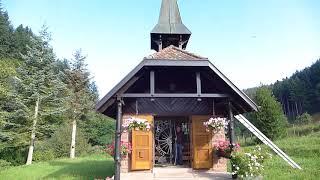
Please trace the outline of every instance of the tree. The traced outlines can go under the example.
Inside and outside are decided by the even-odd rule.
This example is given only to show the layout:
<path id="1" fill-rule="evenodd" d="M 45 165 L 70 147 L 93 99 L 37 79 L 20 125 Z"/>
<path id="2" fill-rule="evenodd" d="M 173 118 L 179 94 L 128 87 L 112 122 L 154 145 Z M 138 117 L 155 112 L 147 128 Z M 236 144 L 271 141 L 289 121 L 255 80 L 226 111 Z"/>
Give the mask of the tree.
<path id="1" fill-rule="evenodd" d="M 26 164 L 28 165 L 32 163 L 32 159 L 38 124 L 40 120 L 45 120 L 45 117 L 53 114 L 57 114 L 61 113 L 65 110 L 63 105 L 64 101 L 63 95 L 65 88 L 65 86 L 60 79 L 58 75 L 54 73 L 55 57 L 49 44 L 49 42 L 51 39 L 46 27 L 43 27 L 40 33 L 40 36 L 31 39 L 34 46 L 28 48 L 27 55 L 23 56 L 24 60 L 23 67 L 19 69 L 20 71 L 22 84 L 23 88 L 23 92 L 22 92 L 25 96 L 25 100 L 31 114 L 30 119 L 32 119 L 30 144 Z"/>
<path id="2" fill-rule="evenodd" d="M 10 52 L 12 49 L 11 50 L 12 42 L 12 38 L 13 28 L 11 24 L 10 23 L 8 13 L 1 8 L 1 1 L 0 3 L 0 43 L 0 58 L 11 57 L 12 57 Z"/>
<path id="3" fill-rule="evenodd" d="M 71 144 L 70 149 L 70 158 L 74 158 L 75 156 L 77 124 L 77 120 L 85 120 L 87 115 L 89 111 L 93 109 L 94 105 L 94 101 L 95 95 L 91 91 L 90 74 L 87 68 L 87 64 L 85 62 L 86 57 L 81 54 L 81 50 L 79 50 L 74 53 L 74 58 L 70 64 L 70 69 L 66 71 L 66 78 L 67 86 L 70 92 L 69 98 L 69 119 L 71 120 L 72 124 Z"/>
<path id="4" fill-rule="evenodd" d="M 85 132 L 90 144 L 94 146 L 98 145 L 99 146 L 104 146 L 113 142 L 115 131 L 115 122 L 114 120 L 99 113 L 93 111 L 88 114 L 90 119 L 82 126 L 84 131 Z"/>
<path id="5" fill-rule="evenodd" d="M 302 112 L 315 113 L 320 112 L 320 95 L 319 91 L 320 83 L 320 60 L 318 60 L 309 67 L 306 68 L 293 74 L 291 77 L 283 79 L 282 81 L 278 81 L 272 85 L 272 90 L 274 94 L 281 103 L 283 107 L 285 113 L 288 118 L 293 122 L 296 116 L 299 116 Z"/>
<path id="6" fill-rule="evenodd" d="M 253 116 L 253 122 L 256 127 L 269 138 L 274 139 L 284 136 L 285 132 L 285 126 L 287 121 L 284 115 L 280 104 L 273 95 L 270 89 L 264 86 L 261 86 L 257 91 L 254 99 L 255 99 L 256 103 L 260 106 L 259 111 L 252 114 Z"/>
<path id="7" fill-rule="evenodd" d="M 27 47 L 32 45 L 31 38 L 35 36 L 34 35 L 29 27 L 23 27 L 23 25 L 20 25 L 14 30 L 13 35 L 14 45 L 12 55 L 13 56 L 16 58 L 21 58 L 21 54 L 25 56 L 28 50 L 28 48 Z"/>

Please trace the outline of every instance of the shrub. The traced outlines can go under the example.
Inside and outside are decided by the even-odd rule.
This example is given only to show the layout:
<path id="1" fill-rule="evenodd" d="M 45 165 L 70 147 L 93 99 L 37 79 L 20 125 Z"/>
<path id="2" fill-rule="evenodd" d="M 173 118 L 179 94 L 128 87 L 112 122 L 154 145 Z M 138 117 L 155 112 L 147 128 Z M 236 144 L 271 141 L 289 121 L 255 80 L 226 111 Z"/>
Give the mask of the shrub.
<path id="1" fill-rule="evenodd" d="M 18 146 L 14 147 L 7 147 L 0 149 L 0 155 L 1 159 L 11 163 L 13 166 L 25 164 L 26 160 L 27 153 L 28 150 L 26 146 Z"/>
<path id="2" fill-rule="evenodd" d="M 107 144 L 112 143 L 115 133 L 115 120 L 112 119 L 105 116 L 101 114 L 95 113 L 89 113 L 89 118 L 85 123 L 81 121 L 79 123 L 79 127 L 82 127 L 87 138 L 88 138 L 88 142 L 93 146 L 105 146 L 105 144 Z"/>
<path id="3" fill-rule="evenodd" d="M 49 161 L 54 159 L 55 157 L 54 158 L 54 154 L 53 150 L 46 150 L 42 151 L 35 151 L 33 156 L 33 160 L 37 162 L 44 161 Z"/>
<path id="4" fill-rule="evenodd" d="M 56 158 L 65 157 L 69 157 L 70 153 L 71 137 L 71 126 L 67 125 L 62 125 L 62 126 L 58 128 L 51 138 L 44 142 L 35 145 L 35 151 L 47 151 L 39 154 L 38 155 L 40 161 L 42 157 L 46 153 L 48 153 L 50 157 L 52 152 L 53 153 L 53 157 Z M 76 139 L 76 156 L 80 156 L 88 152 L 90 147 L 88 143 L 88 141 L 85 137 L 80 128 L 77 128 Z M 42 159 L 45 160 L 47 159 Z"/>
<path id="5" fill-rule="evenodd" d="M 303 113 L 303 114 L 298 116 L 295 121 L 295 123 L 300 124 L 308 124 L 312 122 L 312 117 L 311 115 L 307 113 Z"/>
<path id="6" fill-rule="evenodd" d="M 0 160 L 0 171 L 6 169 L 12 165 L 11 163 L 5 160 L 1 159 Z"/>
<path id="7" fill-rule="evenodd" d="M 71 127 L 67 125 L 60 127 L 54 134 L 50 140 L 48 141 L 51 145 L 51 146 L 55 153 L 55 157 L 69 157 L 70 152 L 71 138 Z M 77 128 L 76 139 L 76 146 L 75 151 L 76 149 L 76 155 L 80 156 L 88 152 L 90 145 L 89 146 L 88 141 L 85 137 L 80 128 Z"/>
<path id="8" fill-rule="evenodd" d="M 241 178 L 246 178 L 250 177 L 251 178 L 261 176 L 264 169 L 263 165 L 264 161 L 270 157 L 271 157 L 271 154 L 267 153 L 266 151 L 262 150 L 260 146 L 256 146 L 256 148 L 252 151 L 247 153 L 243 152 L 236 152 L 232 153 L 231 159 L 231 163 L 233 167 L 233 170 L 232 175 L 236 174 Z"/>
<path id="9" fill-rule="evenodd" d="M 263 86 L 259 88 L 258 88 L 256 92 L 255 99 L 256 103 L 260 106 L 259 111 L 257 112 L 252 113 L 252 123 L 264 134 L 269 138 L 273 140 L 285 136 L 285 126 L 287 122 L 287 120 L 282 110 L 281 105 L 276 99 L 272 93 L 272 91 L 267 87 Z"/>

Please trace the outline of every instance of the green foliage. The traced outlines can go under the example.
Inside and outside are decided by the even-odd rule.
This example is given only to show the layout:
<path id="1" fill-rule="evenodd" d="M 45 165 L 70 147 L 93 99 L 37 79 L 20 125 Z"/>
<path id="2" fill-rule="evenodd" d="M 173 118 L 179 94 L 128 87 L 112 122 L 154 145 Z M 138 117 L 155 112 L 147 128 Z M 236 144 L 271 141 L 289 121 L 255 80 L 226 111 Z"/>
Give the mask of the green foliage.
<path id="1" fill-rule="evenodd" d="M 67 124 L 65 124 L 56 130 L 52 137 L 44 142 L 40 143 L 39 144 L 35 146 L 35 152 L 40 151 L 45 151 L 52 150 L 54 154 L 54 157 L 58 158 L 63 157 L 67 157 L 69 156 L 71 136 L 71 126 Z M 90 146 L 87 139 L 80 129 L 78 129 L 76 136 L 77 141 L 76 142 L 76 155 L 79 156 L 83 155 L 87 153 L 90 147 Z"/>
<path id="2" fill-rule="evenodd" d="M 292 127 L 287 128 L 287 132 L 288 136 L 305 136 L 315 132 L 320 132 L 320 123 L 318 122 L 314 122 L 316 123 L 294 125 L 296 124 L 289 125 Z"/>
<path id="3" fill-rule="evenodd" d="M 303 113 L 302 115 L 297 116 L 296 121 L 295 119 L 295 123 L 300 124 L 308 124 L 312 122 L 312 117 L 311 115 L 307 113 Z"/>
<path id="4" fill-rule="evenodd" d="M 74 53 L 74 59 L 71 60 L 70 65 L 70 69 L 66 69 L 65 77 L 66 83 L 69 90 L 69 97 L 68 102 L 69 108 L 68 115 L 71 120 L 77 120 L 86 119 L 86 115 L 89 111 L 93 109 L 95 102 L 95 96 L 92 92 L 90 88 L 91 85 L 90 80 L 90 74 L 87 68 L 87 64 L 85 62 L 86 57 L 81 54 L 81 50 L 79 50 Z"/>
<path id="5" fill-rule="evenodd" d="M 278 81 L 272 85 L 272 90 L 274 94 L 278 100 L 283 106 L 283 108 L 286 114 L 290 119 L 294 120 L 295 117 L 304 112 L 313 113 L 320 112 L 320 75 L 319 77 L 320 71 L 320 60 L 318 60 L 309 67 L 306 68 L 293 74 L 291 77 L 283 79 L 282 81 Z"/>
<path id="6" fill-rule="evenodd" d="M 263 133 L 268 137 L 272 139 L 274 139 L 282 137 L 285 135 L 285 126 L 287 121 L 282 111 L 280 103 L 276 101 L 275 97 L 272 94 L 271 90 L 266 87 L 263 86 L 258 89 L 256 93 L 255 98 L 256 103 L 260 106 L 259 111 L 252 114 L 252 120 L 255 126 Z"/>
<path id="7" fill-rule="evenodd" d="M 11 163 L 5 160 L 0 159 L 0 171 L 8 168 L 12 165 Z"/>
<path id="8" fill-rule="evenodd" d="M 253 150 L 240 151 L 236 151 L 232 154 L 231 159 L 231 163 L 233 167 L 234 171 L 231 173 L 236 174 L 241 178 L 248 178 L 248 177 L 252 178 L 256 177 L 261 176 L 264 170 L 263 165 L 266 160 L 270 158 L 271 158 L 271 154 L 267 153 L 267 151 L 262 149 L 260 146 L 256 146 Z"/>
<path id="9" fill-rule="evenodd" d="M 35 151 L 33 156 L 33 160 L 37 162 L 44 161 L 49 161 L 54 159 L 55 158 L 54 155 L 54 151 L 50 149 L 42 151 Z"/>
<path id="10" fill-rule="evenodd" d="M 288 137 L 283 139 L 274 141 L 275 144 L 281 149 L 298 164 L 303 168 L 300 170 L 294 169 L 290 166 L 282 159 L 278 156 L 273 156 L 273 158 L 265 162 L 265 171 L 263 179 L 282 179 L 286 180 L 297 179 L 319 179 L 320 175 L 319 167 L 320 155 L 320 132 L 315 132 L 317 133 L 312 133 L 306 136 L 296 137 L 297 136 L 292 137 Z M 244 151 L 252 149 L 252 147 L 243 147 Z M 264 144 L 262 147 L 266 147 Z"/>
<path id="11" fill-rule="evenodd" d="M 26 159 L 27 150 L 26 146 L 13 146 L 15 147 L 6 146 L 5 148 L 1 148 L 0 151 L 0 155 L 1 159 L 5 160 L 9 162 L 13 165 L 20 165 L 25 163 Z"/>
<path id="12" fill-rule="evenodd" d="M 87 138 L 88 138 L 90 144 L 94 146 L 96 145 L 101 146 L 112 143 L 114 138 L 115 130 L 115 120 L 112 119 L 105 116 L 101 114 L 98 114 L 94 112 L 90 112 L 92 113 L 89 113 L 88 121 L 85 122 L 80 124 L 83 128 Z"/>

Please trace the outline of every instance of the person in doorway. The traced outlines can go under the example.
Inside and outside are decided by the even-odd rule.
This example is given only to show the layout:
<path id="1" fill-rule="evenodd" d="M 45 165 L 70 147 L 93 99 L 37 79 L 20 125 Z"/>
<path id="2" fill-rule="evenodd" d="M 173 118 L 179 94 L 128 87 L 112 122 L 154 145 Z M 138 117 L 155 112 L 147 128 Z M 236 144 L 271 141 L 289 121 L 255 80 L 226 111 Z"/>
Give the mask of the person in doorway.
<path id="1" fill-rule="evenodd" d="M 182 132 L 180 127 L 178 125 L 176 128 L 176 159 L 175 157 L 176 161 L 176 164 L 179 165 L 183 165 L 183 161 L 182 157 L 183 157 L 182 153 L 183 147 L 183 132 Z"/>

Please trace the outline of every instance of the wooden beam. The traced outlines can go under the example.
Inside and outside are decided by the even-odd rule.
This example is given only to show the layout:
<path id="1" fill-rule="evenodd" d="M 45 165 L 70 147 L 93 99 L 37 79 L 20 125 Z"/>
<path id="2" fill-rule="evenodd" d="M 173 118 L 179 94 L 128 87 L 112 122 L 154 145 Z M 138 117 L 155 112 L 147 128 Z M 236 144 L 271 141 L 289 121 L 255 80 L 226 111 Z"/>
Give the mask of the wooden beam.
<path id="1" fill-rule="evenodd" d="M 230 97 L 226 94 L 215 93 L 205 94 L 201 94 L 183 93 L 156 93 L 152 95 L 151 93 L 125 93 L 127 94 L 122 94 L 121 97 L 132 98 L 153 98 L 151 97 L 160 98 L 195 98 L 199 97 L 208 98 L 225 98 Z"/>
<path id="2" fill-rule="evenodd" d="M 213 107 L 212 108 L 212 115 L 215 116 L 216 115 L 215 108 L 215 100 L 213 98 L 212 103 Z"/>
<path id="3" fill-rule="evenodd" d="M 150 72 L 150 92 L 152 96 L 155 92 L 155 73 L 152 69 Z"/>
<path id="4" fill-rule="evenodd" d="M 115 141 L 115 153 L 114 157 L 115 161 L 115 172 L 114 179 L 116 180 L 120 180 L 120 175 L 121 157 L 121 151 L 120 153 L 121 145 L 121 131 L 122 113 L 122 104 L 121 99 L 117 99 L 117 119 L 116 124 Z"/>
<path id="5" fill-rule="evenodd" d="M 197 93 L 199 96 L 201 93 L 201 81 L 200 72 L 196 72 L 196 79 Z"/>

